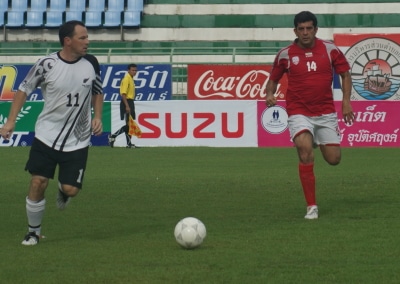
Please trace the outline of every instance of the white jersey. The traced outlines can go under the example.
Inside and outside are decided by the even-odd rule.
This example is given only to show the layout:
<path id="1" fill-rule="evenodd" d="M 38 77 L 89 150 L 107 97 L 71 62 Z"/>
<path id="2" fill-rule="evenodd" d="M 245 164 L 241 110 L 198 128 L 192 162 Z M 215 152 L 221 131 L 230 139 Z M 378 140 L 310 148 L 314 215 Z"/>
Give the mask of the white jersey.
<path id="1" fill-rule="evenodd" d="M 68 62 L 61 59 L 58 52 L 44 57 L 38 60 L 30 70 L 26 77 L 20 85 L 18 89 L 29 95 L 33 91 L 40 85 L 44 101 L 43 109 L 38 117 L 35 128 L 35 137 L 53 149 L 67 152 L 83 148 L 88 146 L 90 142 L 91 132 L 91 101 L 92 95 L 102 95 L 101 85 L 100 68 L 97 58 L 91 55 L 87 55 L 73 62 Z"/>

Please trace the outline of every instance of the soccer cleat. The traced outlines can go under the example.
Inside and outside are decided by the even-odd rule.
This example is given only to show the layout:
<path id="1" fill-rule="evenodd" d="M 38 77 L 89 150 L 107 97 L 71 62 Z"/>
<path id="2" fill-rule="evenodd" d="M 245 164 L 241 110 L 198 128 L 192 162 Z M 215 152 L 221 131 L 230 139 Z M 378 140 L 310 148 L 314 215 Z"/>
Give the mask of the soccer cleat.
<path id="1" fill-rule="evenodd" d="M 134 144 L 129 144 L 125 147 L 128 148 L 140 148 L 140 147 Z"/>
<path id="2" fill-rule="evenodd" d="M 21 244 L 27 246 L 32 246 L 38 244 L 39 240 L 39 236 L 34 232 L 29 232 L 25 237 Z"/>
<path id="3" fill-rule="evenodd" d="M 307 213 L 304 218 L 307 219 L 318 219 L 318 207 L 315 205 L 311 205 L 313 206 L 308 206 L 307 209 Z"/>
<path id="4" fill-rule="evenodd" d="M 61 210 L 64 210 L 69 203 L 71 199 L 72 198 L 68 196 L 63 192 L 62 192 L 59 188 L 57 197 L 56 202 L 57 207 Z"/>
<path id="5" fill-rule="evenodd" d="M 113 135 L 108 135 L 108 143 L 112 149 L 114 147 L 115 137 L 111 136 Z"/>

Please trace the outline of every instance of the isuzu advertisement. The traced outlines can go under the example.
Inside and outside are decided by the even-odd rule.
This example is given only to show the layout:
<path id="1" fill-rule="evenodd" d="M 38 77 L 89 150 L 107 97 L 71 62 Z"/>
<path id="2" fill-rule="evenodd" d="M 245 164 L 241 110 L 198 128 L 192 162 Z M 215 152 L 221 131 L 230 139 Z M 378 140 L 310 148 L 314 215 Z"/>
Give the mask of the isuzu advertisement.
<path id="1" fill-rule="evenodd" d="M 257 124 L 256 101 L 230 101 L 228 105 L 225 101 L 205 101 L 193 103 L 192 101 L 167 101 L 163 102 L 136 102 L 137 116 L 137 122 L 141 128 L 142 134 L 141 138 L 134 137 L 132 141 L 135 144 L 141 146 L 208 146 L 221 147 L 257 147 Z M 117 130 L 125 123 L 119 119 L 119 104 L 114 102 L 111 108 L 112 116 L 112 132 Z M 125 136 L 121 135 L 116 139 L 115 146 L 126 146 Z"/>
<path id="2" fill-rule="evenodd" d="M 267 108 L 264 101 L 248 100 L 210 100 L 206 101 L 174 100 L 167 101 L 140 101 L 136 103 L 137 121 L 142 132 L 141 138 L 133 137 L 132 142 L 141 147 L 164 146 L 199 146 L 222 147 L 294 147 L 289 136 L 286 108 L 284 101 L 279 101 L 276 106 Z M 400 101 L 353 101 L 352 104 L 355 115 L 354 125 L 346 125 L 341 119 L 341 102 L 334 102 L 339 114 L 339 129 L 341 137 L 341 146 L 346 147 L 400 147 L 399 133 L 400 117 L 398 113 L 400 106 Z M 9 141 L 0 138 L 0 147 L 19 146 L 31 146 L 34 134 L 34 127 L 37 117 L 43 106 L 43 102 L 27 102 L 18 116 L 15 132 Z M 104 133 L 99 137 L 92 136 L 92 146 L 108 146 L 107 135 L 117 130 L 124 124 L 119 115 L 119 102 L 105 102 L 103 113 L 103 125 Z M 0 102 L 0 127 L 5 123 L 11 102 Z M 124 135 L 120 135 L 114 145 L 125 147 L 126 143 Z"/>

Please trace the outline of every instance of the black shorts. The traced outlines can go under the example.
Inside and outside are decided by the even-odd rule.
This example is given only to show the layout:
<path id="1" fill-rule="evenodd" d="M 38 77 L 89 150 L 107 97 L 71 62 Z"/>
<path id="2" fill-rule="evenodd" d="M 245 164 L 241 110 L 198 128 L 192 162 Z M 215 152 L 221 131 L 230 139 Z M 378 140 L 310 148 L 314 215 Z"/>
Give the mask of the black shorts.
<path id="1" fill-rule="evenodd" d="M 59 166 L 58 181 L 62 184 L 66 184 L 74 186 L 81 189 L 88 156 L 88 147 L 69 152 L 64 152 L 55 150 L 45 144 L 36 138 L 35 138 L 32 144 L 28 160 L 24 169 L 35 175 L 43 176 L 50 179 L 54 178 L 56 167 Z"/>
<path id="2" fill-rule="evenodd" d="M 120 119 L 128 121 L 128 117 L 126 117 L 126 108 L 124 103 L 121 99 L 120 104 Z M 136 118 L 135 108 L 134 104 L 134 100 L 132 99 L 127 99 L 128 104 L 130 109 L 130 113 L 133 119 L 135 120 Z"/>

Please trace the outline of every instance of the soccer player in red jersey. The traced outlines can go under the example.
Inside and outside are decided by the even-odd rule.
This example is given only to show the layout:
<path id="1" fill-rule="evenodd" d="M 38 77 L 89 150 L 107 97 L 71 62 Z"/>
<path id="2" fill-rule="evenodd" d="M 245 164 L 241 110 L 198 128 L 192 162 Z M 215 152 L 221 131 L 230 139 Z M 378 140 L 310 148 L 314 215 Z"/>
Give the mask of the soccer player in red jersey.
<path id="1" fill-rule="evenodd" d="M 270 77 L 266 87 L 266 103 L 268 107 L 274 106 L 277 100 L 274 95 L 279 81 L 286 72 L 288 80 L 288 85 L 286 97 L 289 131 L 298 153 L 299 161 L 299 175 L 307 205 L 306 219 L 318 219 L 318 210 L 315 193 L 314 156 L 313 146 L 318 145 L 325 160 L 331 165 L 338 165 L 341 159 L 340 136 L 338 125 L 338 119 L 333 100 L 332 87 L 334 72 L 340 75 L 341 79 L 343 96 L 342 103 L 342 115 L 345 123 L 352 124 L 354 120 L 354 114 L 351 106 L 350 99 L 352 84 L 349 64 L 345 56 L 332 42 L 320 39 L 315 36 L 318 30 L 316 15 L 308 11 L 302 11 L 294 17 L 294 32 L 297 37 L 293 43 L 279 51 L 274 61 Z"/>

